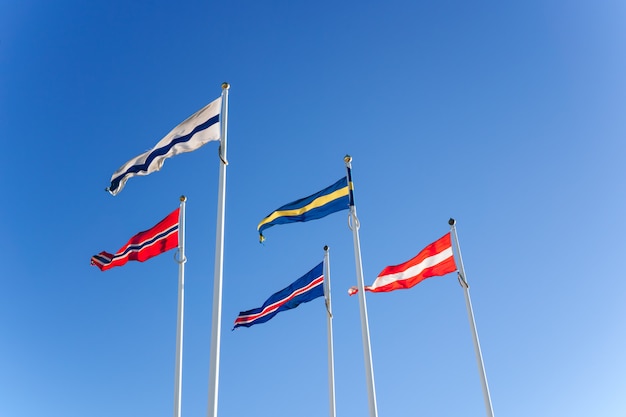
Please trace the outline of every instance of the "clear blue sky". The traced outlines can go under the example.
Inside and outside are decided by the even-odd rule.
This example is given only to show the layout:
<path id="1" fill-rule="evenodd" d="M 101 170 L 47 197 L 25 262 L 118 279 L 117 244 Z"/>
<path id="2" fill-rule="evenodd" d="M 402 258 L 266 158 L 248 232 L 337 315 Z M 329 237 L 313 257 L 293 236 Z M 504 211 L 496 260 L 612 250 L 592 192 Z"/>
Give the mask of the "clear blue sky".
<path id="1" fill-rule="evenodd" d="M 119 249 L 132 235 L 151 226 L 177 207 L 180 194 L 188 196 L 183 416 L 206 416 L 218 177 L 217 143 L 167 160 L 161 172 L 131 179 L 116 198 L 104 191 L 113 172 L 127 160 L 147 150 L 182 120 L 220 95 L 222 81 L 231 83 L 219 415 L 224 416 L 322 416 L 327 414 L 326 325 L 321 298 L 255 327 L 230 331 L 237 313 L 257 306 L 322 260 L 324 245 L 330 245 L 334 310 L 337 416 L 367 416 L 367 400 L 358 301 L 346 292 L 356 281 L 352 241 L 345 211 L 318 221 L 270 228 L 261 246 L 255 229 L 260 219 L 280 205 L 322 189 L 345 174 L 343 155 L 351 153 L 366 285 L 386 266 L 403 262 L 449 230 L 447 219 L 455 216 L 496 416 L 626 416 L 626 318 L 624 157 L 626 148 L 626 3 L 619 1 L 434 2 L 430 1 L 345 2 L 71 1 L 8 0 L 0 3 L 0 165 L 2 229 L 0 275 L 0 417 L 172 416 L 178 270 L 171 253 L 103 272 L 88 263 L 92 254 Z M 485 412 L 462 290 L 453 274 L 428 280 L 410 290 L 367 295 L 379 415 L 384 416 L 485 416 Z"/>

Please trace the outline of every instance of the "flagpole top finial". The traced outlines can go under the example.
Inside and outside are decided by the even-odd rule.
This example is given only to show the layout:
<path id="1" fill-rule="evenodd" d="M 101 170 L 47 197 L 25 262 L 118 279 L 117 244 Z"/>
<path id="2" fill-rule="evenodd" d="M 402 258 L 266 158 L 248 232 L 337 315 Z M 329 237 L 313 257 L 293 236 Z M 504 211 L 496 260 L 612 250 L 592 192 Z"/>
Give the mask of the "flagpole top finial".
<path id="1" fill-rule="evenodd" d="M 448 222 L 450 226 L 454 226 L 456 222 L 457 221 L 453 218 L 450 218 Z"/>
<path id="2" fill-rule="evenodd" d="M 187 200 L 186 196 L 182 195 L 180 197 L 180 201 L 183 202 L 185 202 Z"/>
<path id="3" fill-rule="evenodd" d="M 347 163 L 351 163 L 352 161 L 352 157 L 350 155 L 346 155 L 344 158 L 344 162 Z"/>
<path id="4" fill-rule="evenodd" d="M 325 249 L 323 250 L 327 252 L 329 249 L 329 248 L 326 244 L 323 249 Z"/>
<path id="5" fill-rule="evenodd" d="M 225 82 L 223 82 L 222 85 L 222 89 L 226 90 L 230 88 L 230 87 L 229 83 Z"/>

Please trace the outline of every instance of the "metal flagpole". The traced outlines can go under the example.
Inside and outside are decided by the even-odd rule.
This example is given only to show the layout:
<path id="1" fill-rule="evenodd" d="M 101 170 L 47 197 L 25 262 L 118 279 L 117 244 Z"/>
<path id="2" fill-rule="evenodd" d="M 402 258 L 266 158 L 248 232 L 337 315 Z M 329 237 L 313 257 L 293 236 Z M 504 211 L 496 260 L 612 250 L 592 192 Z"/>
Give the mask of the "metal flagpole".
<path id="1" fill-rule="evenodd" d="M 360 310 L 365 366 L 368 395 L 369 413 L 370 417 L 378 417 L 377 408 L 374 379 L 367 312 L 364 287 L 359 236 L 358 232 L 360 225 L 356 214 L 356 210 L 354 202 L 352 178 L 351 177 L 351 165 L 352 157 L 347 154 L 344 158 L 347 170 L 347 179 L 349 191 L 349 201 L 350 209 L 349 226 L 353 233 L 354 248 L 357 278 L 357 284 Z"/>
<path id="2" fill-rule="evenodd" d="M 335 417 L 336 410 L 335 403 L 334 365 L 333 335 L 332 324 L 332 306 L 331 302 L 330 279 L 329 246 L 324 246 L 325 255 L 324 256 L 324 293 L 327 310 L 328 345 L 328 361 L 329 385 L 330 417 Z"/>
<path id="3" fill-rule="evenodd" d="M 176 261 L 179 265 L 178 301 L 177 324 L 176 349 L 175 378 L 174 403 L 174 417 L 181 417 L 182 374 L 183 332 L 184 306 L 184 265 L 186 261 L 184 246 L 185 238 L 185 209 L 186 197 L 181 195 L 180 200 L 179 229 L 178 257 Z"/>
<path id="4" fill-rule="evenodd" d="M 228 164 L 227 159 L 227 135 L 228 113 L 228 93 L 230 85 L 224 81 L 222 88 L 221 133 L 219 156 L 221 162 L 220 167 L 217 214 L 216 242 L 212 318 L 212 325 L 210 359 L 208 405 L 208 410 L 207 415 L 210 417 L 216 417 L 218 406 L 218 389 L 219 371 L 222 299 L 223 257 L 224 233 L 225 203 L 226 168 Z"/>
<path id="5" fill-rule="evenodd" d="M 451 229 L 454 244 L 457 257 L 459 273 L 459 281 L 464 290 L 465 298 L 469 321 L 472 333 L 474 348 L 480 376 L 487 417 L 492 417 L 494 416 L 483 360 L 477 331 L 469 292 L 469 286 L 467 282 L 455 225 L 456 223 L 455 219 L 451 218 L 449 222 Z"/>

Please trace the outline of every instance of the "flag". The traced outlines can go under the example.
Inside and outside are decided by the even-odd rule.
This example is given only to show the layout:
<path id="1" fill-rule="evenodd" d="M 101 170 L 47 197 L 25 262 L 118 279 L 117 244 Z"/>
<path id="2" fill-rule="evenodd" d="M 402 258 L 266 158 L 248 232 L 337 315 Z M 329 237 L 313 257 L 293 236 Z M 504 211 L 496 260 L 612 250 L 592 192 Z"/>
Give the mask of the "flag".
<path id="1" fill-rule="evenodd" d="M 128 179 L 135 176 L 144 176 L 161 169 L 165 159 L 183 153 L 194 151 L 210 141 L 220 140 L 220 114 L 222 98 L 220 97 L 195 113 L 177 126 L 173 130 L 160 140 L 154 148 L 130 160 L 117 170 L 111 177 L 111 184 L 106 190 L 113 195 L 117 195 L 123 188 Z"/>
<path id="2" fill-rule="evenodd" d="M 323 261 L 310 271 L 287 287 L 269 297 L 262 306 L 262 307 L 246 311 L 240 312 L 235 321 L 234 329 L 242 326 L 247 327 L 269 321 L 272 318 L 279 312 L 295 308 L 302 303 L 307 302 L 324 295 L 323 284 L 324 279 L 323 272 Z"/>
<path id="3" fill-rule="evenodd" d="M 332 185 L 316 193 L 309 196 L 292 202 L 282 206 L 265 217 L 259 224 L 257 228 L 259 232 L 261 241 L 264 241 L 263 231 L 268 228 L 278 224 L 285 224 L 295 222 L 305 222 L 311 220 L 319 219 L 335 212 L 348 209 L 350 200 L 348 182 L 347 178 L 343 177 Z M 349 187 L 352 188 L 351 182 Z"/>
<path id="4" fill-rule="evenodd" d="M 130 260 L 143 262 L 151 258 L 174 248 L 178 247 L 179 231 L 179 216 L 180 208 L 178 208 L 171 213 L 156 225 L 150 229 L 139 233 L 134 236 L 121 248 L 114 254 L 103 251 L 91 258 L 91 264 L 96 266 L 103 271 L 117 266 L 121 266 L 125 264 Z"/>
<path id="5" fill-rule="evenodd" d="M 441 276 L 453 272 L 457 270 L 455 263 L 452 249 L 450 233 L 447 234 L 427 246 L 412 259 L 402 264 L 394 266 L 388 266 L 382 270 L 372 285 L 364 287 L 366 291 L 377 292 L 387 292 L 399 289 L 407 289 L 416 285 L 427 278 L 435 276 Z M 356 288 L 352 287 L 349 291 L 350 296 L 356 293 Z"/>

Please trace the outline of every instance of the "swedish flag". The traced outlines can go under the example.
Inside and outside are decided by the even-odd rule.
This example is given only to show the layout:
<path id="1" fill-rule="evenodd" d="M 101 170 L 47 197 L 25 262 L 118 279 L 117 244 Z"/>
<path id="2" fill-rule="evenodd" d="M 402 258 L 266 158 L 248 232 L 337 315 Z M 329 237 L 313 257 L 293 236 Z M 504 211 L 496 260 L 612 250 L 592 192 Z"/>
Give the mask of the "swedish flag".
<path id="1" fill-rule="evenodd" d="M 259 224 L 257 228 L 260 234 L 260 240 L 264 241 L 263 231 L 272 226 L 279 224 L 285 224 L 295 222 L 305 222 L 311 220 L 319 219 L 335 212 L 348 209 L 350 204 L 350 198 L 352 186 L 351 181 L 349 188 L 347 178 L 343 177 L 332 185 L 312 195 L 292 202 L 282 206 L 265 217 Z"/>

